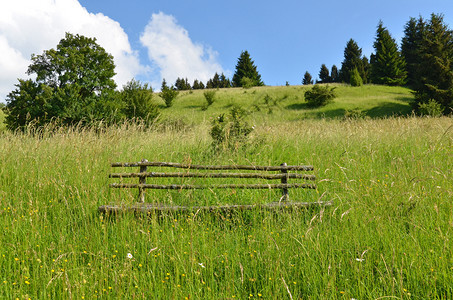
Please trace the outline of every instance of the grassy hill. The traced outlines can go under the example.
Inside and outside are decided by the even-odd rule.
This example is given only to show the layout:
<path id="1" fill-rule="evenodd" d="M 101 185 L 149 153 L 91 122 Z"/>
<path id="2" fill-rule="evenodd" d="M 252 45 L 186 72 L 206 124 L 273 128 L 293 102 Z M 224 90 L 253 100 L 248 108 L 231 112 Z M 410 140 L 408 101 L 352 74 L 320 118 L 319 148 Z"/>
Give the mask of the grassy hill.
<path id="1" fill-rule="evenodd" d="M 402 87 L 394 87 L 371 85 L 367 85 L 360 87 L 352 87 L 348 85 L 334 84 L 338 97 L 330 104 L 324 107 L 312 109 L 307 106 L 304 100 L 304 93 L 311 86 L 300 86 L 256 87 L 248 89 L 238 88 L 223 89 L 217 90 L 214 104 L 204 110 L 206 103 L 202 90 L 184 91 L 179 94 L 171 108 L 165 108 L 163 100 L 159 97 L 155 97 L 161 106 L 163 118 L 183 119 L 190 122 L 199 123 L 225 112 L 233 105 L 238 105 L 250 112 L 250 118 L 256 123 L 275 121 L 291 121 L 318 118 L 341 118 L 352 111 L 373 118 L 378 118 L 399 115 L 407 115 L 411 113 L 410 103 L 414 97 L 409 89 Z"/>
<path id="2" fill-rule="evenodd" d="M 257 125 L 275 121 L 294 121 L 304 119 L 333 118 L 342 118 L 347 114 L 353 113 L 374 118 L 401 115 L 407 115 L 411 113 L 410 101 L 414 98 L 410 90 L 403 87 L 394 87 L 371 85 L 367 85 L 360 87 L 352 87 L 348 85 L 335 84 L 329 85 L 336 88 L 337 97 L 333 103 L 321 108 L 308 108 L 304 100 L 304 93 L 311 86 L 274 86 L 256 87 L 248 89 L 238 88 L 220 89 L 216 91 L 214 104 L 206 109 L 206 101 L 203 93 L 207 90 L 181 91 L 171 107 L 167 109 L 163 100 L 157 94 L 154 98 L 161 108 L 161 119 L 175 123 L 180 122 L 192 124 L 201 124 L 222 113 L 228 112 L 230 107 L 237 105 L 248 111 L 250 120 Z M 0 131 L 4 130 L 4 114 L 0 109 Z"/>

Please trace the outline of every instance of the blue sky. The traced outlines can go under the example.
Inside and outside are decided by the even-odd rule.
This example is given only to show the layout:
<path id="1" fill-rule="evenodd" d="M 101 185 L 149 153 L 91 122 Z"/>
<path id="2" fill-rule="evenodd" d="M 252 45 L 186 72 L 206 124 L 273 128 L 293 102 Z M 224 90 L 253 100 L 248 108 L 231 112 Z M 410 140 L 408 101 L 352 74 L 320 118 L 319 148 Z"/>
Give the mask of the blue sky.
<path id="1" fill-rule="evenodd" d="M 321 64 L 341 66 L 344 48 L 349 39 L 353 38 L 363 50 L 363 54 L 369 57 L 371 53 L 377 25 L 380 19 L 399 43 L 403 34 L 404 26 L 411 16 L 429 18 L 431 13 L 442 13 L 446 24 L 453 30 L 453 0 L 385 0 L 377 1 L 351 0 L 299 1 L 291 0 L 269 1 L 242 0 L 216 1 L 193 0 L 189 1 L 163 0 L 17 0 L 0 3 L 0 50 L 4 53 L 0 59 L 0 69 L 6 70 L 0 77 L 0 100 L 12 89 L 18 78 L 26 78 L 25 72 L 31 53 L 41 54 L 43 50 L 55 47 L 66 31 L 95 36 L 100 44 L 114 55 L 118 74 L 116 80 L 120 86 L 133 77 L 152 84 L 153 88 L 159 88 L 163 76 L 171 83 L 178 77 L 188 77 L 191 82 L 196 78 L 204 81 L 216 72 L 224 72 L 228 77 L 232 77 L 238 57 L 243 50 L 249 51 L 266 85 L 300 84 L 305 71 L 309 71 L 315 79 L 318 75 Z"/>

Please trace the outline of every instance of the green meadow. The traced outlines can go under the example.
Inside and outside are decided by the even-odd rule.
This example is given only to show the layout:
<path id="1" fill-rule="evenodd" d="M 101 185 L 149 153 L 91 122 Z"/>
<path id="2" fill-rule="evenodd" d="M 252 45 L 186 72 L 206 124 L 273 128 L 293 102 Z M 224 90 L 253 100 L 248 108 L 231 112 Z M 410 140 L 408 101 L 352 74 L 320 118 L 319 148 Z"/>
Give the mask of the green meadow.
<path id="1" fill-rule="evenodd" d="M 309 109 L 303 102 L 303 86 L 217 90 L 214 104 L 206 108 L 202 91 L 182 92 L 171 108 L 164 108 L 156 125 L 149 128 L 133 122 L 111 127 L 65 128 L 51 126 L 14 133 L 3 130 L 0 135 L 0 223 L 3 233 L 0 237 L 0 299 L 362 299 L 453 299 L 453 123 L 451 117 L 422 118 L 411 115 L 411 91 L 404 88 L 367 85 L 359 88 L 337 85 L 338 98 L 332 103 L 319 109 Z M 112 162 L 135 162 L 142 160 L 202 164 L 235 164 L 278 165 L 285 162 L 291 165 L 308 164 L 315 166 L 317 190 L 290 190 L 290 201 L 334 201 L 333 206 L 308 209 L 234 211 L 230 213 L 209 212 L 101 215 L 97 207 L 107 204 L 129 205 L 136 201 L 137 191 L 110 189 L 108 174 L 120 170 L 109 167 Z M 278 192 L 250 190 L 246 191 L 147 191 L 147 201 L 179 205 L 208 205 L 265 203 L 277 200 Z M 247 119 L 255 128 L 246 144 L 237 151 L 220 151 L 212 149 L 209 131 L 212 119 L 228 111 L 235 104 L 249 111 Z"/>

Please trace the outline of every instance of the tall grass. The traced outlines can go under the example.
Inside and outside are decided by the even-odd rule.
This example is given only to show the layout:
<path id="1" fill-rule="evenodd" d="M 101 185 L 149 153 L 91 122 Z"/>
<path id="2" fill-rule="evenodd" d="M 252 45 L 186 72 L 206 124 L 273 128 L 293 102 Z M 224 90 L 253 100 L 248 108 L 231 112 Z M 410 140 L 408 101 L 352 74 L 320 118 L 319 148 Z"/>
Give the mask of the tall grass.
<path id="1" fill-rule="evenodd" d="M 0 298 L 65 299 L 205 298 L 212 299 L 318 299 L 322 298 L 345 299 L 395 298 L 402 299 L 448 299 L 453 297 L 453 257 L 452 253 L 453 199 L 453 131 L 451 118 L 416 118 L 411 117 L 374 120 L 310 120 L 274 122 L 258 126 L 247 148 L 238 152 L 214 152 L 210 146 L 208 122 L 181 128 L 170 124 L 155 131 L 133 124 L 103 129 L 51 128 L 23 133 L 4 133 L 0 137 L 0 225 L 3 230 L 0 241 Z M 108 190 L 110 163 L 116 161 L 138 161 L 143 158 L 150 160 L 200 163 L 287 164 L 313 164 L 316 169 L 318 191 L 289 192 L 292 200 L 334 200 L 334 207 L 310 210 L 234 212 L 228 215 L 217 213 L 201 213 L 103 216 L 97 213 L 98 206 L 110 203 L 134 203 L 134 191 Z M 184 191 L 147 195 L 147 201 L 170 201 L 174 203 L 205 201 L 215 203 L 273 201 L 267 191 L 238 192 L 234 195 L 225 195 L 215 191 L 199 193 Z"/>

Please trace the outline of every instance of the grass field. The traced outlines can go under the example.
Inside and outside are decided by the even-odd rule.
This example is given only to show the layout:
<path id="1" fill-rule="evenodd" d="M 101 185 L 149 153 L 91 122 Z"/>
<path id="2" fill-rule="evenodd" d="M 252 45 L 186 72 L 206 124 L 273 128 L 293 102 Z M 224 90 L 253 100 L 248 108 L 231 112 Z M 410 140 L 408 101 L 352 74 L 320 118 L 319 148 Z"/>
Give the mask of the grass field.
<path id="1" fill-rule="evenodd" d="M 3 230 L 0 240 L 0 298 L 17 299 L 327 299 L 451 299 L 453 295 L 453 202 L 453 130 L 451 117 L 433 118 L 402 117 L 351 119 L 336 118 L 334 111 L 359 108 L 375 118 L 387 108 L 371 104 L 378 100 L 385 106 L 402 106 L 400 111 L 409 111 L 410 92 L 406 89 L 374 87 L 391 96 L 375 93 L 367 87 L 349 92 L 347 87 L 337 89 L 344 106 L 334 103 L 320 111 L 308 110 L 296 98 L 301 87 L 281 87 L 293 91 L 287 95 L 272 89 L 218 91 L 218 101 L 206 110 L 201 110 L 202 100 L 195 92 L 180 96 L 173 107 L 163 110 L 162 121 L 171 117 L 173 121 L 150 131 L 134 123 L 106 129 L 50 128 L 21 134 L 6 132 L 0 135 L 0 225 Z M 303 201 L 334 200 L 331 208 L 272 212 L 257 210 L 221 215 L 217 213 L 179 214 L 106 217 L 97 213 L 98 205 L 134 203 L 136 194 L 132 191 L 110 190 L 108 186 L 111 161 L 138 161 L 143 158 L 150 160 L 215 164 L 313 164 L 317 178 L 318 191 L 290 191 L 290 199 Z M 250 120 L 256 124 L 248 145 L 237 152 L 214 152 L 209 135 L 210 118 L 226 111 L 236 101 L 250 102 Z M 148 192 L 147 200 L 179 204 L 255 203 L 275 200 L 269 191 L 239 191 L 234 195 L 214 190 L 201 192 Z M 276 98 L 283 98 L 269 115 L 260 99 L 266 94 Z M 254 112 L 252 98 L 265 108 Z M 186 120 L 181 124 L 174 123 L 180 115 Z M 317 119 L 320 113 L 332 119 Z"/>

